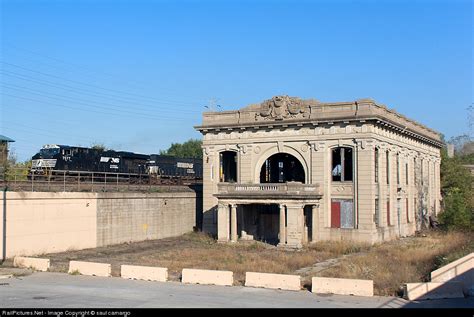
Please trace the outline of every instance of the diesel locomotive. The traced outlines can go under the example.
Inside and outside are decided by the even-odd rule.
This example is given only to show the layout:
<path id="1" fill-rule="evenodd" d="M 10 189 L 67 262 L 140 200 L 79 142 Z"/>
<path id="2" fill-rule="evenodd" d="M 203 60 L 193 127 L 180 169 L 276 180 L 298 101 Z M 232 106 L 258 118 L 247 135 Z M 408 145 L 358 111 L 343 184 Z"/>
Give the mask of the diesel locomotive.
<path id="1" fill-rule="evenodd" d="M 171 156 L 153 154 L 149 155 L 122 151 L 105 150 L 101 149 L 63 145 L 50 144 L 42 147 L 39 152 L 32 157 L 32 164 L 29 177 L 35 177 L 61 175 L 65 174 L 70 175 L 78 175 L 92 172 L 98 174 L 114 173 L 115 174 L 127 174 L 128 176 L 142 179 L 155 178 L 202 180 L 202 160 L 191 158 L 179 158 Z"/>

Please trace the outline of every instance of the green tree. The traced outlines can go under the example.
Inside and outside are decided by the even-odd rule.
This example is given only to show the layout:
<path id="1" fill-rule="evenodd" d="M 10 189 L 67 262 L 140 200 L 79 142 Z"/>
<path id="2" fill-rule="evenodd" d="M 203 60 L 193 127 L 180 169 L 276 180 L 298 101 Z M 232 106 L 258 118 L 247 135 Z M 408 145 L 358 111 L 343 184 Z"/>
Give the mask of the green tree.
<path id="1" fill-rule="evenodd" d="M 160 155 L 169 155 L 184 158 L 202 158 L 202 141 L 197 139 L 191 139 L 183 143 L 172 143 L 170 147 L 166 150 L 160 150 Z"/>
<path id="2" fill-rule="evenodd" d="M 91 148 L 96 150 L 103 151 L 101 152 L 108 150 L 109 150 L 104 143 L 95 142 L 91 144 Z"/>
<path id="3" fill-rule="evenodd" d="M 9 154 L 5 174 L 5 178 L 7 181 L 22 180 L 26 180 L 29 172 L 31 168 L 32 163 L 31 159 L 23 162 L 18 161 L 17 155 L 14 151 L 10 151 Z"/>
<path id="4" fill-rule="evenodd" d="M 440 221 L 449 228 L 469 229 L 474 230 L 474 219 L 473 178 L 468 169 L 462 165 L 463 161 L 460 157 L 456 156 L 449 158 L 445 149 L 443 149 L 441 155 L 442 159 L 441 164 L 441 189 L 444 200 L 444 209 L 440 216 Z"/>

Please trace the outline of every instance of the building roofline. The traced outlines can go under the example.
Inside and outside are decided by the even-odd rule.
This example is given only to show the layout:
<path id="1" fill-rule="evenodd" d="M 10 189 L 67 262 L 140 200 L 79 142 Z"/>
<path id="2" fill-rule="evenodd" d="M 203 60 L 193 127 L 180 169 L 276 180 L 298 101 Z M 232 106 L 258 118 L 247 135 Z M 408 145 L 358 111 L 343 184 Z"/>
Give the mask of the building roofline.
<path id="1" fill-rule="evenodd" d="M 3 135 L 0 135 L 0 141 L 10 142 L 14 142 L 16 141 L 12 139 Z"/>

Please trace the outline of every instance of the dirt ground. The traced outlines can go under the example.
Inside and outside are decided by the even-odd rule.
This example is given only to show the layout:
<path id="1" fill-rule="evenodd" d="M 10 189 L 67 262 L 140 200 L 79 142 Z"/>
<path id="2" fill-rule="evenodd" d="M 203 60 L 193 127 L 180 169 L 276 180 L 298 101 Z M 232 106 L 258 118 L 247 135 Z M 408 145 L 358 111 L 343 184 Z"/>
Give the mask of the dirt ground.
<path id="1" fill-rule="evenodd" d="M 51 259 L 51 266 L 50 271 L 59 272 L 68 272 L 69 261 L 87 261 L 112 264 L 112 276 L 120 276 L 120 265 L 124 264 L 133 265 L 167 267 L 170 280 L 180 281 L 182 268 L 210 269 L 215 270 L 228 270 L 234 272 L 237 285 L 243 285 L 245 278 L 245 272 L 291 273 L 297 270 L 341 255 L 360 251 L 360 250 L 369 246 L 339 242 L 329 245 L 320 244 L 301 250 L 285 250 L 260 242 L 241 242 L 234 244 L 220 244 L 208 235 L 200 233 L 191 233 L 179 237 L 122 244 L 98 248 L 64 252 L 60 253 L 45 254 L 37 257 L 45 257 Z"/>
<path id="2" fill-rule="evenodd" d="M 233 271 L 236 285 L 243 285 L 245 278 L 245 272 L 259 272 L 301 275 L 305 287 L 310 288 L 311 277 L 316 276 L 368 279 L 374 279 L 376 295 L 397 295 L 400 291 L 401 283 L 427 281 L 432 270 L 474 251 L 474 235 L 470 233 L 453 233 L 431 232 L 426 235 L 401 239 L 377 245 L 358 244 L 345 241 L 315 243 L 301 250 L 285 250 L 259 242 L 241 242 L 233 244 L 220 244 L 208 235 L 201 233 L 191 233 L 179 237 L 123 244 L 98 248 L 39 255 L 37 256 L 51 258 L 51 272 L 67 272 L 70 260 L 111 263 L 113 276 L 120 276 L 120 265 L 125 264 L 132 265 L 166 267 L 169 273 L 169 280 L 180 281 L 182 268 L 224 270 Z M 8 260 L 3 266 L 9 266 Z"/>

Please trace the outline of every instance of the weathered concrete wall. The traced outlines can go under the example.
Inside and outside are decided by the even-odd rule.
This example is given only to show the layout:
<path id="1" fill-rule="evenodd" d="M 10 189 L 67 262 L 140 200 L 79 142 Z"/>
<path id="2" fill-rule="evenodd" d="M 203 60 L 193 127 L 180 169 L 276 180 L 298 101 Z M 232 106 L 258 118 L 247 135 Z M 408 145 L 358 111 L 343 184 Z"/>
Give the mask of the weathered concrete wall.
<path id="1" fill-rule="evenodd" d="M 6 216 L 7 220 L 6 235 L 0 231 L 0 242 L 6 237 L 6 257 L 12 257 L 18 255 L 33 255 L 77 249 L 91 248 L 97 246 L 96 232 L 97 193 L 54 193 L 20 192 L 7 192 Z M 0 218 L 3 223 L 3 196 L 2 198 Z M 3 252 L 3 243 L 0 244 Z"/>
<path id="2" fill-rule="evenodd" d="M 181 235 L 187 232 L 191 232 L 196 224 L 196 216 L 202 209 L 197 203 L 196 192 L 160 193 L 145 194 L 141 193 L 81 193 L 7 192 L 6 207 L 7 230 L 5 235 L 3 231 L 3 197 L 1 197 L 0 212 L 0 256 L 3 255 L 3 242 L 6 241 L 6 257 L 13 257 L 19 255 L 25 256 L 67 251 L 149 239 L 157 239 Z"/>
<path id="3" fill-rule="evenodd" d="M 141 241 L 149 239 L 159 239 L 169 237 L 178 236 L 191 231 L 196 224 L 196 194 L 191 192 L 187 193 L 155 193 L 151 194 L 131 193 L 122 194 L 116 193 L 98 194 L 97 209 L 97 245 L 101 246 L 134 241 Z"/>

